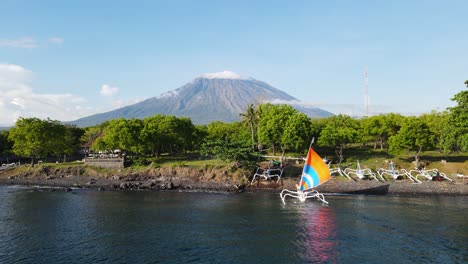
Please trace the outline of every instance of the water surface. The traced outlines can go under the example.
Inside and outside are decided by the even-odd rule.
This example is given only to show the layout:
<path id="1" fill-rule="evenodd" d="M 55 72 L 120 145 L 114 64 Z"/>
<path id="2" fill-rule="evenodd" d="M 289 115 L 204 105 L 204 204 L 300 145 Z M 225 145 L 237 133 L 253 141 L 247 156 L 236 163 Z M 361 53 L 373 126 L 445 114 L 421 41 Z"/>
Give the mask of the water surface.
<path id="1" fill-rule="evenodd" d="M 301 203 L 289 199 L 284 206 L 277 194 L 243 194 L 239 195 L 165 192 L 104 192 L 81 190 L 70 192 L 33 191 L 23 187 L 0 186 L 0 263 L 378 263 L 468 263 L 468 197 L 457 197 L 415 198 L 380 196 L 328 196 L 329 206 L 313 201 Z"/>

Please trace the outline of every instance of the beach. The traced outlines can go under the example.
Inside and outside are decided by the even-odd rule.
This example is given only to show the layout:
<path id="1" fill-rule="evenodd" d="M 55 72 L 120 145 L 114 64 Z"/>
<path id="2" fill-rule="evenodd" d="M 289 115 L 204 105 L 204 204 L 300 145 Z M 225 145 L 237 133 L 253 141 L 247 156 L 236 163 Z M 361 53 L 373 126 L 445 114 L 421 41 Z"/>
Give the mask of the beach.
<path id="1" fill-rule="evenodd" d="M 257 181 L 252 184 L 246 181 L 241 182 L 232 180 L 227 171 L 204 173 L 200 171 L 194 171 L 186 168 L 180 169 L 171 168 L 166 170 L 161 170 L 144 173 L 124 173 L 113 175 L 83 175 L 82 169 L 48 171 L 40 174 L 17 173 L 13 170 L 0 172 L 0 185 L 16 185 L 46 187 L 53 187 L 65 190 L 84 188 L 104 191 L 133 190 L 175 191 L 224 192 L 228 193 L 251 192 L 269 192 L 278 193 L 283 189 L 294 190 L 298 179 L 294 177 L 290 178 L 282 178 L 278 183 L 274 180 L 266 181 Z M 468 181 L 456 179 L 452 182 L 447 180 L 441 181 L 427 181 L 417 184 L 409 180 L 395 180 L 383 182 L 372 180 L 363 180 L 357 181 L 333 177 L 329 180 L 315 189 L 326 194 L 358 194 L 381 195 L 428 196 L 468 196 Z"/>

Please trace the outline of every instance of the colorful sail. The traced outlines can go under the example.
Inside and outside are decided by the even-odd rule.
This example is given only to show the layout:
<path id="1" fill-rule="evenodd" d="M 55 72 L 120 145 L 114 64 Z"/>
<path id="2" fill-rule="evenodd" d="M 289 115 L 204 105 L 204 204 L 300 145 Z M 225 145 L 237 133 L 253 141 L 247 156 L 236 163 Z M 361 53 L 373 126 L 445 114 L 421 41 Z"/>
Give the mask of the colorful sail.
<path id="1" fill-rule="evenodd" d="M 301 180 L 299 185 L 299 189 L 303 191 L 316 187 L 330 179 L 331 177 L 329 169 L 327 165 L 317 153 L 310 147 L 307 156 L 303 170 Z"/>

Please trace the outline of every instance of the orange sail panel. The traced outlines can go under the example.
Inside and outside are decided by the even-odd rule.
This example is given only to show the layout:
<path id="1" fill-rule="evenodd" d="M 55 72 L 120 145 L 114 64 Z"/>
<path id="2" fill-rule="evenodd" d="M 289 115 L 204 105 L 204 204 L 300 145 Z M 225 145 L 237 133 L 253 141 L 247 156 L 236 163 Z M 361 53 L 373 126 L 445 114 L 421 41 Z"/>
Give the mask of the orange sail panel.
<path id="1" fill-rule="evenodd" d="M 330 172 L 328 167 L 319 155 L 311 148 L 309 148 L 305 164 L 303 170 L 300 185 L 300 190 L 307 190 L 316 187 L 325 182 L 331 178 Z"/>

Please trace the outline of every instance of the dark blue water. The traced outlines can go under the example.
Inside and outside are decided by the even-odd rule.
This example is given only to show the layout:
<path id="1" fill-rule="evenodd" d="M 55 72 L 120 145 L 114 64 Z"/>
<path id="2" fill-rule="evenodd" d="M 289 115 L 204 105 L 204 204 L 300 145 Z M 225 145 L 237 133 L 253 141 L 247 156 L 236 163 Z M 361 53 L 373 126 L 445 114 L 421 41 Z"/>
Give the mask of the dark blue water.
<path id="1" fill-rule="evenodd" d="M 444 198 L 412 198 L 377 196 L 328 196 L 329 206 L 313 201 L 297 203 L 290 199 L 283 206 L 277 194 L 242 194 L 238 195 L 159 192 L 102 192 L 81 190 L 67 193 L 62 191 L 42 192 L 16 187 L 0 186 L 0 263 L 338 263 L 468 263 L 468 197 Z"/>

